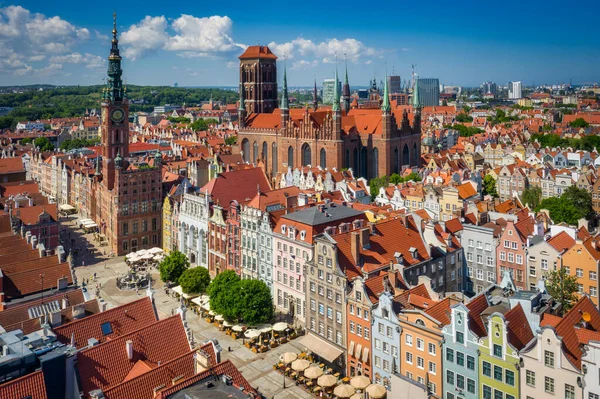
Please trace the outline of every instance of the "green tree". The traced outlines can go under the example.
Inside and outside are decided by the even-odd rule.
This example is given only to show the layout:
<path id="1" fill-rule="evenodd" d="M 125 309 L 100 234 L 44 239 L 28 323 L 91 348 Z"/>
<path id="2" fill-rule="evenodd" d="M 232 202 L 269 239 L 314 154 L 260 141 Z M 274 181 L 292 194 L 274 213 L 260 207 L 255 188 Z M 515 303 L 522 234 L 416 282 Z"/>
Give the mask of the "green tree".
<path id="1" fill-rule="evenodd" d="M 193 293 L 201 293 L 205 292 L 210 282 L 210 277 L 209 273 L 207 269 L 203 267 L 195 267 L 193 268 L 189 268 L 182 273 L 178 281 L 181 287 L 183 292 L 188 294 Z"/>
<path id="2" fill-rule="evenodd" d="M 273 303 L 270 290 L 266 284 L 262 281 L 245 279 L 240 281 L 238 284 L 236 299 L 236 308 L 239 312 L 238 319 L 242 319 L 247 325 L 254 325 L 267 322 L 271 320 L 273 316 Z"/>
<path id="3" fill-rule="evenodd" d="M 237 290 L 240 279 L 238 275 L 232 270 L 226 270 L 215 277 L 209 284 L 207 292 L 210 297 L 210 306 L 213 311 L 224 316 L 227 320 L 234 320 L 238 315 L 239 311 L 235 307 L 238 302 L 236 298 L 239 290 Z"/>
<path id="4" fill-rule="evenodd" d="M 459 122 L 463 123 L 466 122 L 472 122 L 473 120 L 473 118 L 465 113 L 460 113 L 456 115 L 456 121 Z"/>
<path id="5" fill-rule="evenodd" d="M 574 303 L 578 300 L 576 294 L 578 290 L 577 277 L 568 273 L 566 269 L 561 267 L 561 269 L 549 271 L 546 275 L 547 278 L 545 282 L 546 288 L 549 294 L 558 302 L 563 306 L 561 310 L 563 314 L 573 307 Z"/>
<path id="6" fill-rule="evenodd" d="M 230 136 L 226 138 L 225 139 L 225 144 L 228 145 L 235 145 L 237 142 L 237 136 Z"/>
<path id="7" fill-rule="evenodd" d="M 495 198 L 499 197 L 498 196 L 496 186 L 496 180 L 489 174 L 487 174 L 483 179 L 482 189 L 483 193 L 483 195 L 489 195 Z"/>
<path id="8" fill-rule="evenodd" d="M 589 127 L 589 123 L 587 122 L 582 118 L 576 118 L 575 120 L 569 123 L 570 126 L 574 128 L 585 128 Z"/>
<path id="9" fill-rule="evenodd" d="M 175 250 L 163 259 L 159 266 L 160 277 L 163 282 L 171 281 L 169 282 L 177 282 L 179 278 L 189 267 L 189 262 L 185 254 L 179 251 Z"/>
<path id="10" fill-rule="evenodd" d="M 44 152 L 45 151 L 52 151 L 54 150 L 54 146 L 47 137 L 39 137 L 34 140 L 34 146 L 39 147 L 40 151 Z"/>
<path id="11" fill-rule="evenodd" d="M 566 190 L 560 197 L 552 197 L 542 200 L 535 210 L 547 209 L 554 223 L 566 223 L 570 225 L 576 225 L 579 219 L 589 217 L 592 213 L 587 197 L 588 193 L 584 190 L 571 187 L 570 190 Z"/>
<path id="12" fill-rule="evenodd" d="M 21 144 L 24 145 L 28 144 L 33 142 L 33 139 L 28 137 L 29 138 L 25 138 L 21 140 Z"/>
<path id="13" fill-rule="evenodd" d="M 542 192 L 541 188 L 537 186 L 532 186 L 534 187 L 525 188 L 521 196 L 521 200 L 523 204 L 528 205 L 532 209 L 537 208 L 540 203 L 542 196 Z"/>
<path id="14" fill-rule="evenodd" d="M 583 217 L 587 217 L 587 216 L 592 214 L 593 210 L 592 205 L 592 198 L 590 193 L 586 189 L 582 189 L 577 187 L 574 185 L 567 188 L 563 193 L 561 197 L 565 202 L 573 205 L 576 209 L 580 210 Z"/>

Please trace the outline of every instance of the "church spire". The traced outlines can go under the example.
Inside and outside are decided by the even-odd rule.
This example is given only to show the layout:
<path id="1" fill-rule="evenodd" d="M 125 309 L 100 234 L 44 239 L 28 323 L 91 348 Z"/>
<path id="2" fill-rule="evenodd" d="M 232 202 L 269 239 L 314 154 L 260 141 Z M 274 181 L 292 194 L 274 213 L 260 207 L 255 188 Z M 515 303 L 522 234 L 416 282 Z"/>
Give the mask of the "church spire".
<path id="1" fill-rule="evenodd" d="M 384 85 L 384 89 L 383 100 L 381 108 L 383 112 L 388 113 L 391 111 L 391 107 L 389 97 L 389 93 L 388 82 L 387 71 L 386 73 Z"/>
<path id="2" fill-rule="evenodd" d="M 240 84 L 239 95 L 239 102 L 238 111 L 244 111 L 245 113 L 245 94 L 244 75 L 242 72 L 241 86 Z"/>
<path id="3" fill-rule="evenodd" d="M 313 108 L 315 112 L 318 108 L 318 97 L 317 86 L 316 77 L 314 83 L 313 102 Z"/>
<path id="4" fill-rule="evenodd" d="M 345 61 L 345 78 L 343 87 L 342 92 L 342 99 L 344 110 L 347 114 L 349 112 L 350 108 L 350 89 L 348 75 L 347 62 L 347 58 Z"/>
<path id="5" fill-rule="evenodd" d="M 334 96 L 333 100 L 332 109 L 335 113 L 340 111 L 340 97 L 338 88 L 339 84 L 338 74 L 337 63 L 336 65 L 335 73 L 334 92 Z"/>
<path id="6" fill-rule="evenodd" d="M 419 95 L 418 79 L 415 79 L 415 82 L 413 90 L 413 95 L 412 102 L 413 108 L 417 109 L 421 107 Z"/>
<path id="7" fill-rule="evenodd" d="M 288 110 L 289 108 L 288 88 L 287 87 L 287 68 L 285 60 L 284 63 L 284 71 L 283 82 L 282 97 L 281 102 L 280 109 L 284 110 Z"/>
<path id="8" fill-rule="evenodd" d="M 113 13 L 113 28 L 112 33 L 113 37 L 111 41 L 111 48 L 109 57 L 107 89 L 107 96 L 110 101 L 117 102 L 122 101 L 124 97 L 123 85 L 122 81 L 121 58 L 118 44 L 116 22 L 116 13 Z"/>

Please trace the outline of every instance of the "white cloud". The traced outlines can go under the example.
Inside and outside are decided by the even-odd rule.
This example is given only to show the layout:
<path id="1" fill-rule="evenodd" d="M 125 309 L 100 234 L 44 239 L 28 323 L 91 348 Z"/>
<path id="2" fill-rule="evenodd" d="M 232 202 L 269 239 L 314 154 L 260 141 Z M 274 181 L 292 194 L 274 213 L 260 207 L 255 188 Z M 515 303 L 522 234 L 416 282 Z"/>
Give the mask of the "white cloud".
<path id="1" fill-rule="evenodd" d="M 66 63 L 71 64 L 84 64 L 88 68 L 96 68 L 103 67 L 105 62 L 104 58 L 88 53 L 83 54 L 76 52 L 73 53 L 59 56 L 54 56 L 50 58 L 50 62 L 60 64 Z"/>
<path id="2" fill-rule="evenodd" d="M 318 60 L 309 61 L 305 60 L 300 60 L 293 63 L 291 69 L 296 70 L 300 70 L 305 69 L 314 68 L 318 66 L 319 62 Z"/>
<path id="3" fill-rule="evenodd" d="M 59 56 L 69 52 L 71 47 L 76 44 L 89 39 L 91 33 L 85 28 L 79 28 L 67 21 L 57 16 L 50 17 L 37 13 L 32 13 L 21 6 L 9 6 L 0 9 L 0 53 L 5 58 L 0 63 L 0 73 L 7 73 L 20 76 L 33 74 L 50 75 L 55 74 L 62 69 L 62 64 L 52 62 L 44 67 L 37 69 L 27 63 L 43 61 L 49 56 Z"/>
<path id="4" fill-rule="evenodd" d="M 245 45 L 235 42 L 231 35 L 233 22 L 228 16 L 214 16 L 201 18 L 190 15 L 183 14 L 169 24 L 164 16 L 153 17 L 147 16 L 139 23 L 133 25 L 126 31 L 121 34 L 120 41 L 123 46 L 125 56 L 133 59 L 137 59 L 161 49 L 176 52 L 178 56 L 189 58 L 194 57 L 212 57 L 245 48 Z"/>
<path id="5" fill-rule="evenodd" d="M 340 40 L 334 38 L 319 42 L 314 41 L 299 37 L 289 42 L 281 43 L 271 42 L 268 46 L 277 56 L 281 57 L 285 54 L 286 59 L 292 59 L 297 55 L 304 57 L 313 57 L 319 59 L 324 63 L 330 63 L 335 62 L 336 54 L 339 61 L 343 60 L 345 56 L 350 62 L 358 62 L 362 59 L 378 55 L 382 51 L 367 46 L 359 40 L 351 38 Z"/>
<path id="6" fill-rule="evenodd" d="M 147 16 L 138 24 L 134 24 L 126 31 L 121 34 L 120 41 L 124 48 L 123 52 L 125 56 L 134 60 L 142 57 L 164 47 L 167 43 L 169 37 L 166 31 L 167 25 L 167 21 L 164 16 L 154 17 Z"/>
<path id="7" fill-rule="evenodd" d="M 106 34 L 102 34 L 99 30 L 95 29 L 94 31 L 95 35 L 96 38 L 103 41 L 108 41 L 110 37 Z"/>
<path id="8" fill-rule="evenodd" d="M 239 67 L 239 63 L 233 61 L 229 61 L 229 63 L 228 61 L 226 65 L 227 67 L 228 68 L 237 68 Z"/>

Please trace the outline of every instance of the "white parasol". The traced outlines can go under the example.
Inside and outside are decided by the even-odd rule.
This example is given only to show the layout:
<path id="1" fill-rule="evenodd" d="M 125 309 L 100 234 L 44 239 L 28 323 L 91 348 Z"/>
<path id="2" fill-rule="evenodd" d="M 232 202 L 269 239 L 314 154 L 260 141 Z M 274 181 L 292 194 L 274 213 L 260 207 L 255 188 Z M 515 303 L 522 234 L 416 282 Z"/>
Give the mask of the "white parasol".
<path id="1" fill-rule="evenodd" d="M 238 332 L 242 332 L 244 330 L 244 326 L 240 325 L 234 325 L 232 328 L 233 331 Z"/>
<path id="2" fill-rule="evenodd" d="M 215 318 L 215 320 L 220 321 L 224 321 L 224 317 L 221 315 L 217 315 Z"/>
<path id="3" fill-rule="evenodd" d="M 279 332 L 285 331 L 288 327 L 288 324 L 284 322 L 279 322 L 273 325 L 273 330 Z"/>
<path id="4" fill-rule="evenodd" d="M 254 329 L 250 329 L 245 332 L 245 337 L 249 339 L 253 339 L 257 337 L 261 334 L 259 330 Z"/>

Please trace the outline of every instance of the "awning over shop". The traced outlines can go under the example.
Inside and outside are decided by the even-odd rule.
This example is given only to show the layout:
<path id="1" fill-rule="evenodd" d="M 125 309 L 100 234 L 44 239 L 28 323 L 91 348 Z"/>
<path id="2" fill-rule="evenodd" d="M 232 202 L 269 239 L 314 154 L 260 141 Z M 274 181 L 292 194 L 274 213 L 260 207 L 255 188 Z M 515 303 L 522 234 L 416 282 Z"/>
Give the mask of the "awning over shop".
<path id="1" fill-rule="evenodd" d="M 342 350 L 329 343 L 325 340 L 319 337 L 313 335 L 309 333 L 309 334 L 304 336 L 299 339 L 299 344 L 305 346 L 307 349 L 316 354 L 330 363 L 333 363 L 343 352 Z"/>

